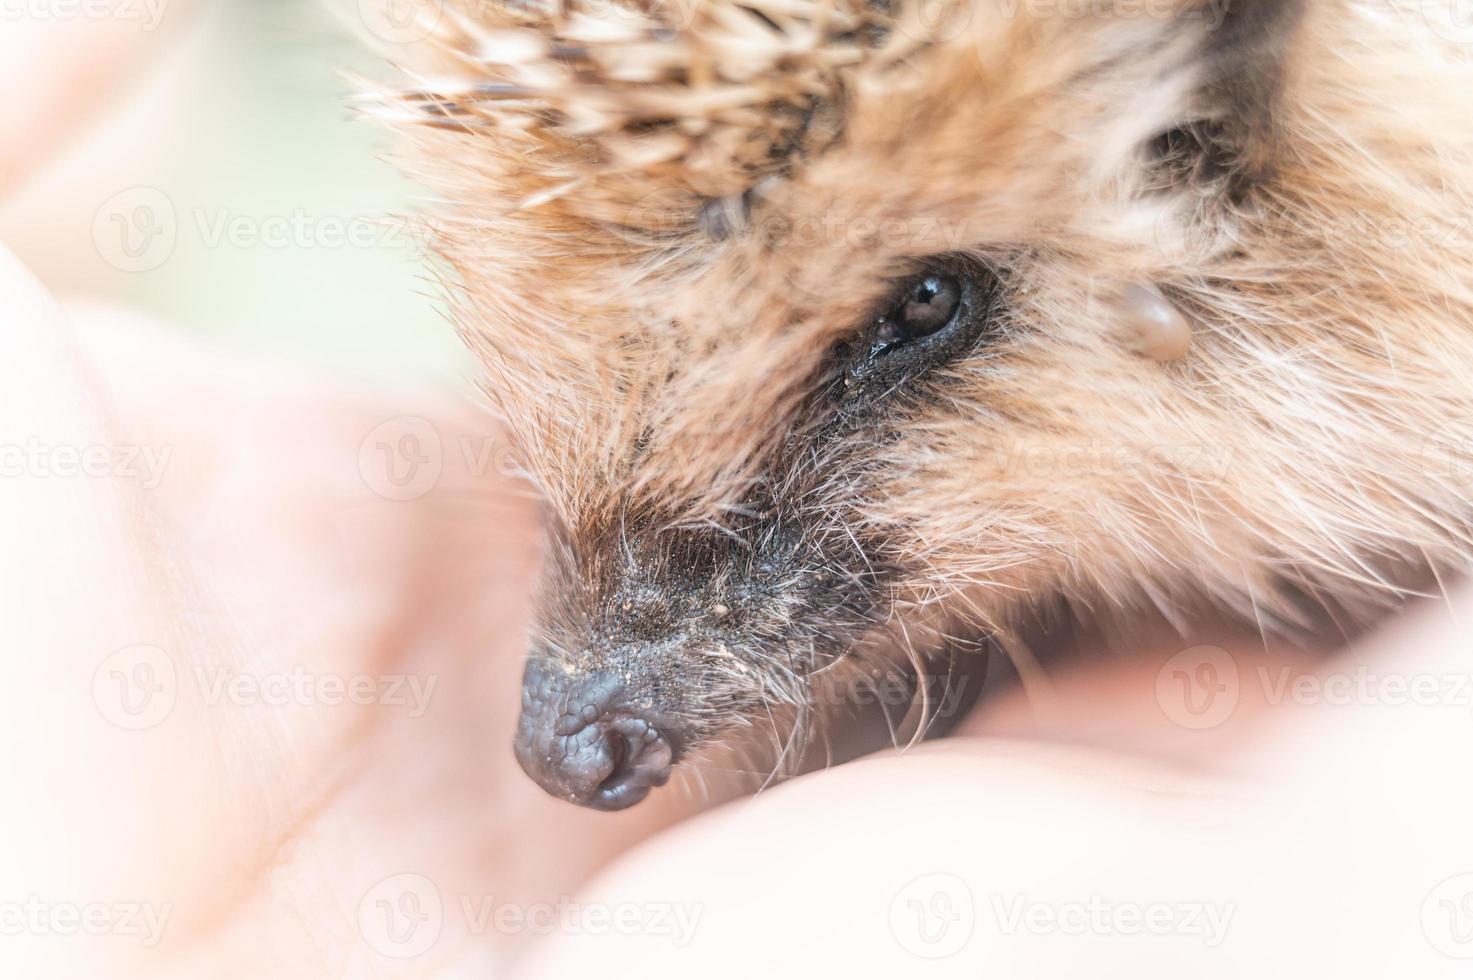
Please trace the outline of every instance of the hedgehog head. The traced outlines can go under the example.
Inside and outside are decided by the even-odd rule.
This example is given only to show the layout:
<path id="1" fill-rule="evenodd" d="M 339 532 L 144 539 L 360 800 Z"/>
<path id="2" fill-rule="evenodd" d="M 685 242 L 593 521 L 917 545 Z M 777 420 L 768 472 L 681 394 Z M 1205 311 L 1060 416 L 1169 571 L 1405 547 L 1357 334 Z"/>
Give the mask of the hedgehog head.
<path id="1" fill-rule="evenodd" d="M 1020 608 L 1061 597 L 1080 608 L 1175 608 L 1191 595 L 1287 630 L 1302 596 L 1330 593 L 1364 605 L 1397 593 L 1391 566 L 1460 561 L 1459 473 L 1426 465 L 1429 414 L 1407 412 L 1398 383 L 1415 383 L 1438 418 L 1469 403 L 1449 367 L 1473 358 L 1468 253 L 1449 236 L 1448 214 L 1467 214 L 1470 143 L 1457 93 L 1473 90 L 1468 58 L 1411 21 L 1376 21 L 1376 49 L 1350 40 L 1371 29 L 1369 10 L 1322 12 L 1312 3 L 1107 0 L 1103 3 L 918 0 L 694 0 L 546 3 L 436 2 L 414 43 L 395 53 L 411 83 L 384 95 L 377 110 L 403 133 L 410 168 L 444 199 L 431 216 L 455 321 L 486 367 L 486 385 L 547 503 L 549 553 L 517 744 L 522 765 L 550 791 L 588 806 L 626 807 L 701 748 L 770 726 L 787 760 L 811 710 L 814 678 L 881 665 L 915 671 L 950 641 L 1003 631 Z"/>

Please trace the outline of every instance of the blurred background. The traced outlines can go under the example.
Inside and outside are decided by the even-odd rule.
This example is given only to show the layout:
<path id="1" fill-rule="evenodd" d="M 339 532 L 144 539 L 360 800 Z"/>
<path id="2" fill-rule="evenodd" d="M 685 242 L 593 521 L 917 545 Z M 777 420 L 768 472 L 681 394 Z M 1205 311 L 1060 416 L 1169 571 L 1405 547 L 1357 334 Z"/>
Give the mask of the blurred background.
<path id="1" fill-rule="evenodd" d="M 227 349 L 270 351 L 351 377 L 400 383 L 465 383 L 470 363 L 433 301 L 437 290 L 417 235 L 406 218 L 418 205 L 417 189 L 388 163 L 389 135 L 352 111 L 353 73 L 382 77 L 382 60 L 319 0 L 0 0 L 0 55 L 14 76 L 43 59 L 64 56 L 47 39 L 65 40 L 65 57 L 83 57 L 97 69 L 79 84 L 97 86 L 85 96 L 88 116 L 79 126 L 57 118 L 54 142 L 30 145 L 23 168 L 0 160 L 0 240 L 64 302 L 121 305 L 158 317 Z M 20 113 L 50 112 L 48 93 L 20 77 L 8 87 Z M 116 78 L 106 68 L 108 61 L 127 63 Z"/>

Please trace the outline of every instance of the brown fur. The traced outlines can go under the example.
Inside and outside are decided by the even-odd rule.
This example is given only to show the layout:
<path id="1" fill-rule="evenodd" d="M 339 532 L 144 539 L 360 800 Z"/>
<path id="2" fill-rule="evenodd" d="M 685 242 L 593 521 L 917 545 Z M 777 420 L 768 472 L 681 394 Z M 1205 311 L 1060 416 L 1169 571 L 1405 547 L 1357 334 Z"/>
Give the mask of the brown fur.
<path id="1" fill-rule="evenodd" d="M 832 568 L 868 600 L 784 606 L 792 591 L 772 590 L 727 654 L 756 682 L 700 651 L 689 610 L 649 627 L 686 636 L 648 695 L 667 702 L 681 671 L 692 686 L 672 709 L 700 719 L 700 739 L 711 739 L 774 699 L 773 651 L 831 632 L 881 655 L 901 636 L 924 655 L 940 627 L 999 628 L 1039 596 L 1061 596 L 1082 607 L 1174 609 L 1196 595 L 1273 630 L 1293 628 L 1309 595 L 1367 616 L 1404 596 L 1417 571 L 1460 573 L 1469 562 L 1470 471 L 1448 449 L 1473 445 L 1473 51 L 1437 35 L 1418 0 L 1312 0 L 1277 18 L 1260 3 L 1215 33 L 1211 7 L 1180 1 L 1165 16 L 1129 15 L 1132 3 L 959 3 L 939 25 L 908 3 L 885 12 L 857 1 L 657 4 L 645 15 L 604 2 L 557 16 L 541 6 L 457 0 L 424 43 L 398 56 L 418 65 L 411 92 L 384 102 L 412 148 L 411 165 L 447 202 L 433 216 L 457 324 L 488 367 L 488 385 L 547 499 L 564 558 L 554 558 L 544 648 L 578 669 L 599 662 L 597 637 L 643 635 L 606 613 L 642 589 L 676 590 L 704 534 L 751 543 L 772 520 L 798 524 L 815 544 L 807 568 Z M 1000 271 L 1003 310 L 987 342 L 836 436 L 830 428 L 834 349 L 866 323 L 898 277 L 930 255 L 965 253 Z M 1127 283 L 1154 283 L 1195 321 L 1191 354 L 1164 366 L 1127 350 L 1111 297 Z M 741 575 L 719 573 L 694 601 L 711 604 Z M 640 540 L 681 533 L 682 543 L 640 551 Z M 814 663 L 790 665 L 791 701 Z"/>

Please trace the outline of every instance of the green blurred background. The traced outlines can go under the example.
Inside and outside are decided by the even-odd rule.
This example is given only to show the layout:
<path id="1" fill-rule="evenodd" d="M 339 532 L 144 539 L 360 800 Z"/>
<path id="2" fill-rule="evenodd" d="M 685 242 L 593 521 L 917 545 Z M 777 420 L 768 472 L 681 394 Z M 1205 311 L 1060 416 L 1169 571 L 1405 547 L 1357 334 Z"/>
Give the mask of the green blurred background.
<path id="1" fill-rule="evenodd" d="M 0 206 L 0 239 L 63 300 L 123 305 L 151 314 L 227 348 L 270 352 L 319 364 L 336 373 L 377 380 L 456 382 L 472 374 L 468 359 L 440 313 L 429 263 L 402 217 L 420 206 L 419 191 L 383 159 L 393 144 L 387 131 L 351 111 L 352 72 L 383 78 L 382 61 L 316 0 L 166 0 L 157 43 L 151 41 L 130 77 L 79 137 L 73 137 Z"/>

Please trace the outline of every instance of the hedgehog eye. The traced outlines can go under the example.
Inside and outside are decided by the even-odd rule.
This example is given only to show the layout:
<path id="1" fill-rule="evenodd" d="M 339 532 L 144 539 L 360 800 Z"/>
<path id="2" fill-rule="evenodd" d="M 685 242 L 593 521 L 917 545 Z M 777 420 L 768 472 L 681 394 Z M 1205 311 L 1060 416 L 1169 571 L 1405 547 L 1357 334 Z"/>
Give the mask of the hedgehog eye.
<path id="1" fill-rule="evenodd" d="M 930 268 L 899 283 L 898 287 L 878 309 L 882 311 L 856 336 L 840 345 L 838 355 L 845 401 L 869 400 L 895 390 L 897 386 L 939 365 L 969 354 L 994 320 L 995 305 L 1001 292 L 998 276 L 991 268 L 965 257 L 943 256 L 929 261 Z"/>
<path id="2" fill-rule="evenodd" d="M 928 274 L 908 284 L 897 304 L 879 319 L 875 332 L 871 355 L 879 354 L 895 346 L 935 334 L 950 324 L 961 308 L 962 286 L 954 276 L 942 274 Z"/>

